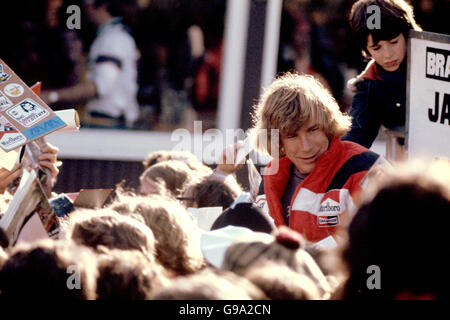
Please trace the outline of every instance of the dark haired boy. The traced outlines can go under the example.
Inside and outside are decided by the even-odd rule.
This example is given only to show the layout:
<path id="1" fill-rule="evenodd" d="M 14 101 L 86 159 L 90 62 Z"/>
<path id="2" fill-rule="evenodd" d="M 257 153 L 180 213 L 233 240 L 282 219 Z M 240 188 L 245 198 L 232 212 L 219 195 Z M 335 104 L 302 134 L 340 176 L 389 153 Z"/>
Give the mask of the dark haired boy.
<path id="1" fill-rule="evenodd" d="M 356 84 L 357 91 L 353 99 L 350 114 L 353 118 L 351 130 L 341 139 L 357 142 L 365 147 L 370 148 L 377 135 L 381 125 L 389 129 L 402 132 L 404 131 L 406 109 L 406 60 L 407 41 L 409 30 L 422 30 L 415 21 L 412 7 L 403 0 L 359 0 L 352 7 L 349 18 L 351 27 L 359 47 L 362 51 L 363 57 L 371 59 L 366 68 L 357 78 L 351 80 L 349 84 Z M 404 141 L 399 141 L 401 145 Z"/>

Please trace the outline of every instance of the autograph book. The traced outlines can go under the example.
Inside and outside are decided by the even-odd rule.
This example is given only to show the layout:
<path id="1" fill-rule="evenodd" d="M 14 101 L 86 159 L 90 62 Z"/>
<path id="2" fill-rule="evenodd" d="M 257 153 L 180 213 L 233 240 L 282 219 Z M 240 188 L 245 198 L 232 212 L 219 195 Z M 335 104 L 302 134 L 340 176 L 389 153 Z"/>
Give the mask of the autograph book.
<path id="1" fill-rule="evenodd" d="M 0 147 L 6 152 L 10 151 L 68 125 L 53 111 L 48 107 L 46 103 L 25 84 L 7 65 L 4 61 L 0 59 Z"/>

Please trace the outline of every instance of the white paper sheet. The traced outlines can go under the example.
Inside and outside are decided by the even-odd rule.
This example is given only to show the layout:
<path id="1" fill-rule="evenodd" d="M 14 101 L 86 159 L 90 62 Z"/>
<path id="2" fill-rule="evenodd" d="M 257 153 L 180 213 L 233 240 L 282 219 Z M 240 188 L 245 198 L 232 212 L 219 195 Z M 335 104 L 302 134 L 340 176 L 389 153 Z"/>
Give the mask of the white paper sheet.
<path id="1" fill-rule="evenodd" d="M 228 226 L 223 228 L 203 233 L 200 239 L 200 244 L 202 252 L 205 258 L 209 263 L 218 268 L 222 266 L 226 251 L 231 244 L 239 239 L 239 238 L 254 234 L 254 231 L 244 227 Z M 269 234 L 261 233 L 261 237 L 267 237 L 267 241 L 274 240 Z"/>
<path id="2" fill-rule="evenodd" d="M 197 224 L 197 226 L 201 229 L 205 231 L 210 231 L 212 225 L 219 215 L 223 212 L 223 208 L 221 207 L 205 207 L 201 208 L 188 208 L 188 212 L 192 215 Z"/>

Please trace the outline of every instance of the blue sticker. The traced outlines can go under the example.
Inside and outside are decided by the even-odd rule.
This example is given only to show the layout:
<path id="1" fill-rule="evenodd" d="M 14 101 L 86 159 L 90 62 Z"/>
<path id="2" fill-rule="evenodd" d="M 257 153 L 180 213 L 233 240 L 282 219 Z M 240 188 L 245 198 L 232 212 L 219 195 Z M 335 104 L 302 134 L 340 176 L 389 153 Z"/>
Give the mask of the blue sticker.
<path id="1" fill-rule="evenodd" d="M 65 124 L 58 116 L 55 116 L 51 118 L 21 132 L 30 140 L 32 140 L 39 137 L 44 135 L 54 130 L 62 127 L 66 125 Z"/>

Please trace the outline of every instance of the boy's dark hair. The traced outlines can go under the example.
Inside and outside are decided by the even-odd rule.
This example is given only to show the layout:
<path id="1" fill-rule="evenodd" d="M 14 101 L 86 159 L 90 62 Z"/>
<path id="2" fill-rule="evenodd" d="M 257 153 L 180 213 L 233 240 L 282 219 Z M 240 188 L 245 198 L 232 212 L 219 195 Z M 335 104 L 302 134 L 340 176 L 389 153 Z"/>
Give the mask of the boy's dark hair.
<path id="1" fill-rule="evenodd" d="M 377 44 L 380 40 L 386 41 L 394 38 L 401 34 L 407 39 L 410 29 L 421 31 L 422 30 L 415 20 L 412 6 L 403 0 L 359 0 L 352 6 L 349 17 L 350 25 L 358 46 L 362 51 L 365 58 L 371 56 L 367 50 L 367 37 L 372 34 L 374 44 Z M 368 19 L 373 16 L 376 12 L 371 11 L 367 12 L 370 6 L 375 6 L 379 8 L 380 12 L 380 28 L 371 28 L 368 24 Z"/>

